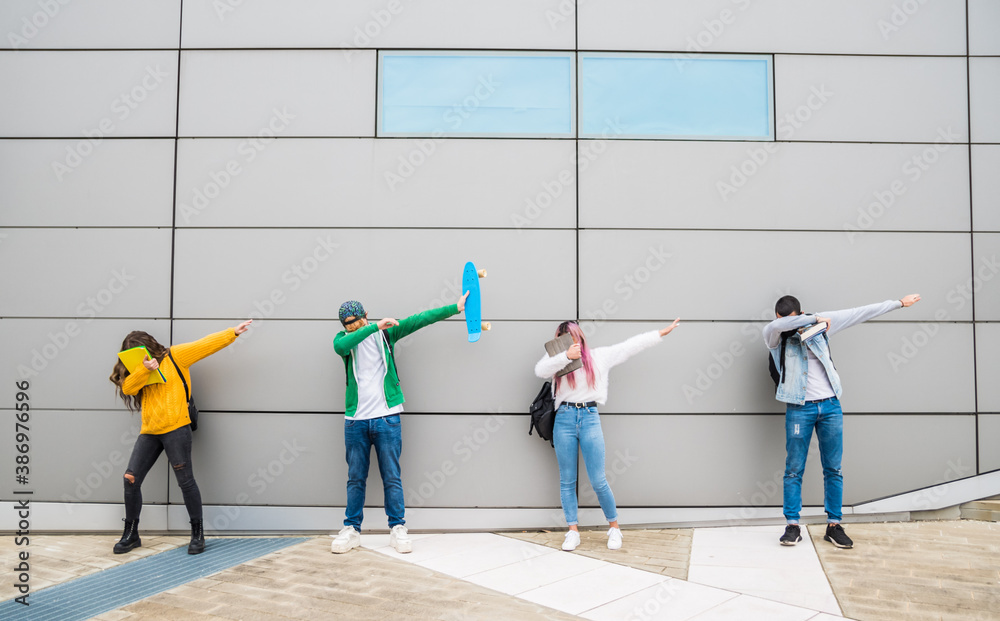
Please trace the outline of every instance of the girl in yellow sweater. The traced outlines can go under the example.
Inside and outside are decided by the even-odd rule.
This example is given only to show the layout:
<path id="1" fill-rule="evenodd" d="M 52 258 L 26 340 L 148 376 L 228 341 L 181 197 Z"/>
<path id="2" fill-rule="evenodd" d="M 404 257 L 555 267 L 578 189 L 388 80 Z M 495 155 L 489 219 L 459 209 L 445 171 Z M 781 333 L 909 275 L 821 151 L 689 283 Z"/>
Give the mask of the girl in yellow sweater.
<path id="1" fill-rule="evenodd" d="M 233 328 L 209 335 L 197 341 L 165 348 L 146 332 L 132 331 L 123 341 L 121 351 L 140 346 L 146 347 L 152 359 L 144 359 L 143 366 L 130 373 L 121 361 L 117 361 L 109 380 L 116 385 L 118 394 L 130 411 L 141 411 L 142 425 L 124 476 L 125 529 L 122 538 L 114 547 L 114 554 L 124 553 L 142 545 L 137 528 L 142 504 L 141 487 L 142 481 L 161 453 L 165 451 L 183 495 L 192 526 L 192 533 L 188 554 L 199 554 L 205 550 L 201 495 L 193 474 L 191 462 L 192 434 L 184 382 L 191 386 L 189 367 L 196 362 L 220 350 L 230 344 L 249 327 L 252 321 L 246 321 Z M 167 382 L 146 385 L 149 375 L 158 368 Z"/>

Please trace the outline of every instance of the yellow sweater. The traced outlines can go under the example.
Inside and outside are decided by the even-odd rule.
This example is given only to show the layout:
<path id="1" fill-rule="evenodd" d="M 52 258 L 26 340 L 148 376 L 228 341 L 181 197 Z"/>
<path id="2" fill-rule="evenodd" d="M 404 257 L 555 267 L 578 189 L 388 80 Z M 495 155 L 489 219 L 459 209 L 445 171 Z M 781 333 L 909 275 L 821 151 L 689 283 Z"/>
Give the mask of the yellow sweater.
<path id="1" fill-rule="evenodd" d="M 135 395 L 142 389 L 141 415 L 142 421 L 141 434 L 165 434 L 190 423 L 184 387 L 175 367 L 167 356 L 159 364 L 159 369 L 163 374 L 166 382 L 144 386 L 151 372 L 142 365 L 134 372 L 128 375 L 122 383 L 122 392 L 127 395 Z M 171 346 L 170 350 L 174 360 L 180 368 L 188 385 L 189 391 L 193 388 L 190 376 L 189 367 L 198 361 L 222 349 L 237 339 L 234 329 L 230 328 L 201 338 L 195 342 Z"/>

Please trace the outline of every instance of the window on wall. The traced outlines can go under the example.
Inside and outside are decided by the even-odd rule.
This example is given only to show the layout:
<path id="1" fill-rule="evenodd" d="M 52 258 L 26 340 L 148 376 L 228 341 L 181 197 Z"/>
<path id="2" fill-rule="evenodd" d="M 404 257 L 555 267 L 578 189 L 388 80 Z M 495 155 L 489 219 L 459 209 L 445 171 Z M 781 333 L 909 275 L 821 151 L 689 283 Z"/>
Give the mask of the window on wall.
<path id="1" fill-rule="evenodd" d="M 515 137 L 571 137 L 575 136 L 574 99 L 574 57 L 569 53 L 381 52 L 379 56 L 378 136 L 492 136 Z"/>
<path id="2" fill-rule="evenodd" d="M 580 136 L 664 139 L 773 140 L 772 56 L 740 55 L 637 54 L 619 53 L 580 53 Z"/>

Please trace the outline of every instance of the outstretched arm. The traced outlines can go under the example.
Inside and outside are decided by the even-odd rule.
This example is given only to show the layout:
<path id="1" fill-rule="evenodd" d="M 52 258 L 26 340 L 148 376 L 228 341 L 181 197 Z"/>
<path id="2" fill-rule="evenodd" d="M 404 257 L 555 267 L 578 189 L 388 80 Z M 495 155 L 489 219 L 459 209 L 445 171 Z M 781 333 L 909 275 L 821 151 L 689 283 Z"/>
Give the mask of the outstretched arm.
<path id="1" fill-rule="evenodd" d="M 238 335 L 246 331 L 251 321 L 246 321 L 237 326 L 207 336 L 194 342 L 170 346 L 170 352 L 178 365 L 188 367 L 200 360 L 222 349 L 235 341 Z"/>
<path id="2" fill-rule="evenodd" d="M 774 349 L 780 344 L 782 332 L 793 330 L 816 323 L 818 319 L 812 315 L 791 315 L 778 318 L 772 321 L 763 328 L 763 338 L 768 349 Z"/>
<path id="3" fill-rule="evenodd" d="M 910 306 L 920 300 L 919 294 L 910 294 L 899 300 L 888 300 L 883 302 L 850 309 L 835 311 L 830 311 L 819 313 L 822 317 L 829 320 L 828 334 L 830 335 L 897 309 Z"/>
<path id="4" fill-rule="evenodd" d="M 468 295 L 468 292 L 460 298 L 458 303 L 418 313 L 399 321 L 398 325 L 388 328 L 388 332 L 390 337 L 393 341 L 397 341 L 422 328 L 447 318 L 464 311 L 465 301 Z"/>

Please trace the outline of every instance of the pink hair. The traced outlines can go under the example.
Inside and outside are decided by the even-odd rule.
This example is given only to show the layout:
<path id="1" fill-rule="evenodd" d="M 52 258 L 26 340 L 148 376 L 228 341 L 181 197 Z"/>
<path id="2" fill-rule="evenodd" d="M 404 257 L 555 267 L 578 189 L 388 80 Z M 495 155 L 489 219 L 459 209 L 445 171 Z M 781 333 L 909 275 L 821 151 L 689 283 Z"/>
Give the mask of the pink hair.
<path id="1" fill-rule="evenodd" d="M 567 321 L 559 325 L 556 332 L 556 337 L 560 336 L 568 332 L 572 335 L 576 343 L 580 343 L 581 358 L 587 381 L 588 386 L 593 389 L 596 385 L 596 377 L 591 354 L 588 347 L 584 333 L 576 321 Z M 555 377 L 555 391 L 558 392 L 561 381 L 564 377 L 568 382 L 570 387 L 575 389 L 576 385 L 575 371 L 562 377 Z"/>

